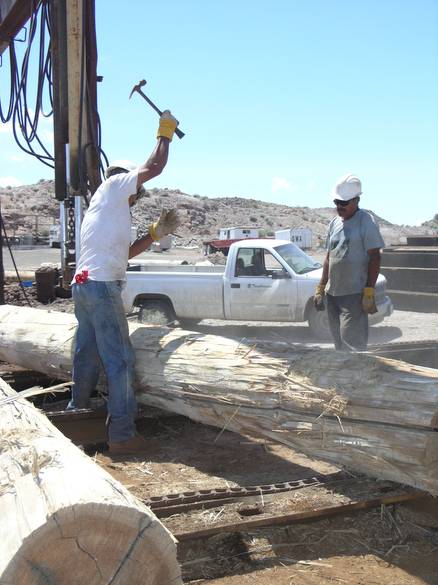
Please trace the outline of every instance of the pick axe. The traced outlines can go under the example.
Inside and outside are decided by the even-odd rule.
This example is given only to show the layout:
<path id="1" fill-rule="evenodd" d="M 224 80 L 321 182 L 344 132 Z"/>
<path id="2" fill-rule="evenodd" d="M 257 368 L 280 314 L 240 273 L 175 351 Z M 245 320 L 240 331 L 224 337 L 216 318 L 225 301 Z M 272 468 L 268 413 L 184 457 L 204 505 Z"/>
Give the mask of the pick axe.
<path id="1" fill-rule="evenodd" d="M 139 83 L 135 85 L 131 91 L 129 98 L 130 99 L 135 91 L 136 92 L 141 95 L 152 108 L 161 116 L 163 113 L 144 93 L 141 88 L 147 83 L 145 79 L 139 81 Z M 181 139 L 186 135 L 177 127 L 175 130 L 175 134 Z"/>

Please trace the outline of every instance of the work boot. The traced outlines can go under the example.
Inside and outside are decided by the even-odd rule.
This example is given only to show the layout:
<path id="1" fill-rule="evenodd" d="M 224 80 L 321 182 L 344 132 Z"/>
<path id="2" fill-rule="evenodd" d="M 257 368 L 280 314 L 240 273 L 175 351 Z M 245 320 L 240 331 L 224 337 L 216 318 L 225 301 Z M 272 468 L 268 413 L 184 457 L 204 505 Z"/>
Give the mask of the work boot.
<path id="1" fill-rule="evenodd" d="M 132 454 L 144 452 L 147 446 L 147 444 L 144 438 L 138 435 L 137 435 L 125 441 L 117 442 L 109 442 L 109 452 L 113 454 Z"/>

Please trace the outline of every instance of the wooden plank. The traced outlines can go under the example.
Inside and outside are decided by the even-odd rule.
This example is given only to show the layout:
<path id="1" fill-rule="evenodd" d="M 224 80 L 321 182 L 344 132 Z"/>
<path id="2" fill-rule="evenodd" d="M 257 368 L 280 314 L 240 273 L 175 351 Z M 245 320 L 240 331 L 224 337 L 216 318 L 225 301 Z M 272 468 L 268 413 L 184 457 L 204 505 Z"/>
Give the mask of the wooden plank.
<path id="1" fill-rule="evenodd" d="M 82 14 L 83 4 L 81 0 L 69 0 L 66 4 L 67 52 L 68 96 L 68 121 L 69 143 L 69 179 L 70 195 L 79 195 L 79 183 L 80 179 L 79 174 L 79 158 L 81 154 L 79 150 L 79 136 L 81 132 L 81 143 L 86 144 L 88 139 L 86 132 L 86 113 L 84 97 L 81 92 L 81 68 L 83 56 L 83 19 Z M 83 103 L 82 120 L 80 119 L 81 109 Z"/>

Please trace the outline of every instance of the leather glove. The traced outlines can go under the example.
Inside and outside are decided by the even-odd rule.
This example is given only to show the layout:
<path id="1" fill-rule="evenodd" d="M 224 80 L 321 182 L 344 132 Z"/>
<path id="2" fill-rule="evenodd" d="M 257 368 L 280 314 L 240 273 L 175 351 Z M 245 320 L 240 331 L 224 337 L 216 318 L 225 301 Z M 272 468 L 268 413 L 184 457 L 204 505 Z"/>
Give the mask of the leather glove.
<path id="1" fill-rule="evenodd" d="M 375 289 L 372 287 L 364 287 L 362 295 L 362 308 L 365 313 L 369 314 L 373 314 L 377 312 L 377 309 L 375 301 Z"/>
<path id="2" fill-rule="evenodd" d="M 148 229 L 150 235 L 154 241 L 160 240 L 163 237 L 169 234 L 174 232 L 180 224 L 180 220 L 175 209 L 171 209 L 170 211 L 163 209 L 157 222 L 153 223 Z"/>
<path id="3" fill-rule="evenodd" d="M 327 285 L 319 284 L 318 284 L 313 298 L 313 302 L 316 310 L 319 311 L 323 311 L 325 308 L 324 300 L 325 292 L 325 286 Z"/>
<path id="4" fill-rule="evenodd" d="M 157 133 L 157 138 L 162 137 L 166 137 L 171 141 L 176 128 L 179 123 L 177 119 L 172 116 L 170 110 L 165 110 L 160 118 L 159 127 Z"/>

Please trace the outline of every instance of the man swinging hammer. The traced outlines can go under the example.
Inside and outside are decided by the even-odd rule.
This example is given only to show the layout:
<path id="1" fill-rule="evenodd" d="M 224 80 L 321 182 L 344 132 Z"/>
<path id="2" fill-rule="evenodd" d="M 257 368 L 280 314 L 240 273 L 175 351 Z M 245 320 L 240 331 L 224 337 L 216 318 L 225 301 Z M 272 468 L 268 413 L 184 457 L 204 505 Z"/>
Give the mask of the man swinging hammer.
<path id="1" fill-rule="evenodd" d="M 178 123 L 167 109 L 160 117 L 156 146 L 147 161 L 139 167 L 128 161 L 117 161 L 106 169 L 106 178 L 93 196 L 81 227 L 81 245 L 80 256 L 72 285 L 72 292 L 78 324 L 73 365 L 73 389 L 69 409 L 88 408 L 90 397 L 97 384 L 101 363 L 105 371 L 108 387 L 108 425 L 109 451 L 115 453 L 131 453 L 143 450 L 145 446 L 144 440 L 136 434 L 134 419 L 136 412 L 136 402 L 133 390 L 134 354 L 129 337 L 128 325 L 123 306 L 121 294 L 128 260 L 149 248 L 152 242 L 174 231 L 179 224 L 175 210 L 162 212 L 158 221 L 150 226 L 148 234 L 130 245 L 131 227 L 130 209 L 145 192 L 142 185 L 162 172 L 167 162 L 170 143 Z"/>

